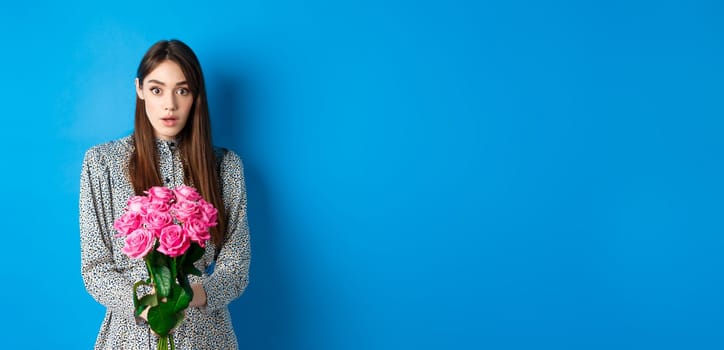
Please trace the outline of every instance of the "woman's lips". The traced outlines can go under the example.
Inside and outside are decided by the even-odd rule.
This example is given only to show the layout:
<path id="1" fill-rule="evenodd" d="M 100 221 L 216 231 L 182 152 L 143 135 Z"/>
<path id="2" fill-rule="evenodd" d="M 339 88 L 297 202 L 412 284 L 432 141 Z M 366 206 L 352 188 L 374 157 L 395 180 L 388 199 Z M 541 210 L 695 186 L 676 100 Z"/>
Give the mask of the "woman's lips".
<path id="1" fill-rule="evenodd" d="M 176 117 L 170 116 L 165 117 L 161 118 L 162 123 L 166 126 L 168 127 L 172 127 L 175 126 L 178 120 Z"/>

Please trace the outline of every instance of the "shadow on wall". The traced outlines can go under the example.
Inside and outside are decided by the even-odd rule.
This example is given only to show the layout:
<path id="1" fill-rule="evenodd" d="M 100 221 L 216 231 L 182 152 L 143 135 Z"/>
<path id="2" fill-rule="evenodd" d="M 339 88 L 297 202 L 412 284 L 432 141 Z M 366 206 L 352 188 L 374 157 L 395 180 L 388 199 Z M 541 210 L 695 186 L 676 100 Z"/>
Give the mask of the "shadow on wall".
<path id="1" fill-rule="evenodd" d="M 240 348 L 249 349 L 287 349 L 294 348 L 297 341 L 293 324 L 295 317 L 286 269 L 281 262 L 278 246 L 279 233 L 274 224 L 277 217 L 274 212 L 263 174 L 250 157 L 245 157 L 245 152 L 251 148 L 247 140 L 249 112 L 246 108 L 249 94 L 245 93 L 247 88 L 242 79 L 231 79 L 229 72 L 219 72 L 209 75 L 209 100 L 214 126 L 214 139 L 217 145 L 227 147 L 237 152 L 243 160 L 248 200 L 248 216 L 250 229 L 252 254 L 249 286 L 241 297 L 233 302 L 229 307 Z"/>

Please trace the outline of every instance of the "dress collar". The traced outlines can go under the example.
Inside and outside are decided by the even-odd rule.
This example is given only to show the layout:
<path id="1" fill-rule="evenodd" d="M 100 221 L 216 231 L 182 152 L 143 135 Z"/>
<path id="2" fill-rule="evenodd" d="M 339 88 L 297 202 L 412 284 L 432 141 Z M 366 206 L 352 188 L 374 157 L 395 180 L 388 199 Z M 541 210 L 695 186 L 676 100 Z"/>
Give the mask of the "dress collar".
<path id="1" fill-rule="evenodd" d="M 171 140 L 167 140 L 158 138 L 155 139 L 156 145 L 156 147 L 160 150 L 169 150 L 173 151 L 179 147 L 180 140 L 181 139 L 177 138 Z"/>

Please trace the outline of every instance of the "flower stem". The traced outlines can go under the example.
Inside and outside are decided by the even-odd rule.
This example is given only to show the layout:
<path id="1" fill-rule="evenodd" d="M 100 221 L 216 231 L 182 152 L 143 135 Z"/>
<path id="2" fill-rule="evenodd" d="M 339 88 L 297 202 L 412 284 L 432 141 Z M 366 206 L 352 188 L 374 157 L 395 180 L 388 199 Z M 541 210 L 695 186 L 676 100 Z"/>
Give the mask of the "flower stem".
<path id="1" fill-rule="evenodd" d="M 148 260 L 149 259 L 144 259 L 145 264 L 147 268 L 147 272 L 149 273 L 149 276 L 151 280 L 151 284 L 152 283 L 154 282 L 153 271 Z"/>
<path id="2" fill-rule="evenodd" d="M 157 350 L 168 350 L 168 336 L 159 336 L 159 338 L 157 344 Z M 174 347 L 172 342 L 172 344 L 172 350 Z"/>

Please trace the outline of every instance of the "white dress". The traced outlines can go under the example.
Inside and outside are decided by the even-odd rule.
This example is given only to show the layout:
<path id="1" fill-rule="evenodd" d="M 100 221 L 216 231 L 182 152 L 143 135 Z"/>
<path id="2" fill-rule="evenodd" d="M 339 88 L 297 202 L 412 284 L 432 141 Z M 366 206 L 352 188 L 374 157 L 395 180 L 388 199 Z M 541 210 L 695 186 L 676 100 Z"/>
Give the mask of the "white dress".
<path id="1" fill-rule="evenodd" d="M 134 148 L 132 135 L 121 139 L 92 147 L 85 153 L 80 182 L 80 219 L 81 273 L 86 288 L 90 295 L 107 309 L 94 349 L 155 349 L 157 340 L 146 323 L 138 324 L 133 314 L 132 286 L 135 282 L 148 278 L 143 259 L 129 259 L 121 250 L 124 243 L 124 238 L 115 238 L 114 221 L 122 215 L 128 198 L 135 195 L 127 174 L 127 165 Z M 174 332 L 175 347 L 180 350 L 202 350 L 237 349 L 238 347 L 228 308 L 230 302 L 241 295 L 247 286 L 250 260 L 250 243 L 247 219 L 245 187 L 241 160 L 233 151 L 217 152 L 221 158 L 219 172 L 225 209 L 228 219 L 226 241 L 214 262 L 217 247 L 208 242 L 204 257 L 195 264 L 203 273 L 202 277 L 190 276 L 191 283 L 203 283 L 207 296 L 206 307 L 187 309 L 185 321 Z M 161 177 L 166 186 L 172 188 L 182 184 L 184 178 L 178 148 L 174 141 L 156 140 Z"/>

